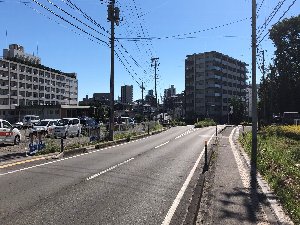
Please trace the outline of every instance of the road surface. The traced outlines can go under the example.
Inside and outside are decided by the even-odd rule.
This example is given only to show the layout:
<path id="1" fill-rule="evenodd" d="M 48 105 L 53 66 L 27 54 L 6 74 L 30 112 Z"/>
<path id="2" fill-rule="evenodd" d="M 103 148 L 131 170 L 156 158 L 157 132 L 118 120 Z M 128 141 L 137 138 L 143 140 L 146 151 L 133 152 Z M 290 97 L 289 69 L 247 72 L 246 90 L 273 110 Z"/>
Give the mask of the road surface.
<path id="1" fill-rule="evenodd" d="M 133 224 L 180 224 L 186 215 L 188 204 L 199 174 L 203 169 L 199 167 L 203 159 L 204 140 L 209 140 L 215 133 L 215 127 L 196 129 L 191 126 L 172 128 L 162 133 L 138 140 L 116 146 L 98 150 L 77 156 L 58 160 L 28 163 L 0 169 L 0 220 L 3 225 L 29 224 L 33 225 L 50 224 Z"/>

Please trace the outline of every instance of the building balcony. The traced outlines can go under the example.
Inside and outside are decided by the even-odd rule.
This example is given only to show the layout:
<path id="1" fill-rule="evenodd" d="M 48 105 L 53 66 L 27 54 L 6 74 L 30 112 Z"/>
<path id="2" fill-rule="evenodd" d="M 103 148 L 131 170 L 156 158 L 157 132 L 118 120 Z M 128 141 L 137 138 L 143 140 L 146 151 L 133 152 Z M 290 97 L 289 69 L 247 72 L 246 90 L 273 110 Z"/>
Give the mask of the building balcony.
<path id="1" fill-rule="evenodd" d="M 3 99 L 7 99 L 8 97 L 8 95 L 6 94 L 0 94 L 0 98 Z"/>
<path id="2" fill-rule="evenodd" d="M 5 76 L 1 74 L 0 76 L 0 80 L 4 80 L 6 81 L 10 78 L 7 76 Z"/>
<path id="3" fill-rule="evenodd" d="M 221 85 L 217 84 L 208 84 L 207 83 L 206 88 L 221 88 Z"/>

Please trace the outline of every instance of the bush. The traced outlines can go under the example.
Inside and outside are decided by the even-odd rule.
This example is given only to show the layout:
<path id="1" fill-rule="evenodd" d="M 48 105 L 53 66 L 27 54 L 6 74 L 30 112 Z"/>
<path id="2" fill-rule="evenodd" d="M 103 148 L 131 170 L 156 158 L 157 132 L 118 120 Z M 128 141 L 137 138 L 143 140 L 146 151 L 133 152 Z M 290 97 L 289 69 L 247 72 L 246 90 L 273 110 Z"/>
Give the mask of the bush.
<path id="1" fill-rule="evenodd" d="M 216 124 L 216 122 L 212 119 L 207 118 L 194 124 L 195 128 L 199 128 L 211 126 L 215 126 Z"/>
<path id="2" fill-rule="evenodd" d="M 186 126 L 186 123 L 182 121 L 175 120 L 171 120 L 170 123 L 170 124 L 172 127 L 179 126 Z"/>
<path id="3" fill-rule="evenodd" d="M 60 146 L 53 141 L 54 140 L 49 140 L 46 144 L 44 149 L 41 149 L 43 150 L 37 152 L 36 155 L 42 155 L 58 152 L 60 151 Z"/>

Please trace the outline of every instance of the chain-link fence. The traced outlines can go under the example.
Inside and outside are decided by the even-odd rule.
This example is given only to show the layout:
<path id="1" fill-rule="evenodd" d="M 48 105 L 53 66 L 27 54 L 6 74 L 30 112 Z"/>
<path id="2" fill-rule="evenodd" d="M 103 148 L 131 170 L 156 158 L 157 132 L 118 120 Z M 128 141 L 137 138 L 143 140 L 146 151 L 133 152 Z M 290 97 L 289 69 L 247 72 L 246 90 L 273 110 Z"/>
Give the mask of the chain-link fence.
<path id="1" fill-rule="evenodd" d="M 37 153 L 52 153 L 60 151 L 63 142 L 63 148 L 66 150 L 94 144 L 103 142 L 108 140 L 109 130 L 109 126 L 105 125 L 94 127 L 82 127 L 80 137 L 73 136 L 69 136 L 61 141 L 61 138 L 56 138 L 44 132 L 33 132 L 29 129 L 25 129 L 21 130 L 21 139 L 19 145 L 4 145 L 0 146 L 0 157 L 11 154 L 12 155 L 23 154 L 27 153 L 33 155 Z M 149 134 L 154 131 L 162 129 L 162 127 L 159 122 L 151 121 L 135 124 L 118 124 L 114 125 L 114 140 L 125 139 L 131 138 L 131 137 L 143 134 Z"/>

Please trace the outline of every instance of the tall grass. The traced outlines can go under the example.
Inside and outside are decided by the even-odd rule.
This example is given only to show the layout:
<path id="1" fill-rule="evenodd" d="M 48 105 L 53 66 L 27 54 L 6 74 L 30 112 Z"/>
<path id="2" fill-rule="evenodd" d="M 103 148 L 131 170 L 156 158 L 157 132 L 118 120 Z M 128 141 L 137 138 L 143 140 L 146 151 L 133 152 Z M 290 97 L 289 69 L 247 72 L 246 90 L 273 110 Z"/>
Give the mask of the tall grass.
<path id="1" fill-rule="evenodd" d="M 267 181 L 278 197 L 287 213 L 288 213 L 295 224 L 300 224 L 300 126 L 270 126 L 258 133 L 258 155 L 257 160 L 258 169 L 262 175 Z M 240 141 L 246 151 L 250 154 L 252 137 L 251 133 L 247 133 L 240 137 Z"/>

